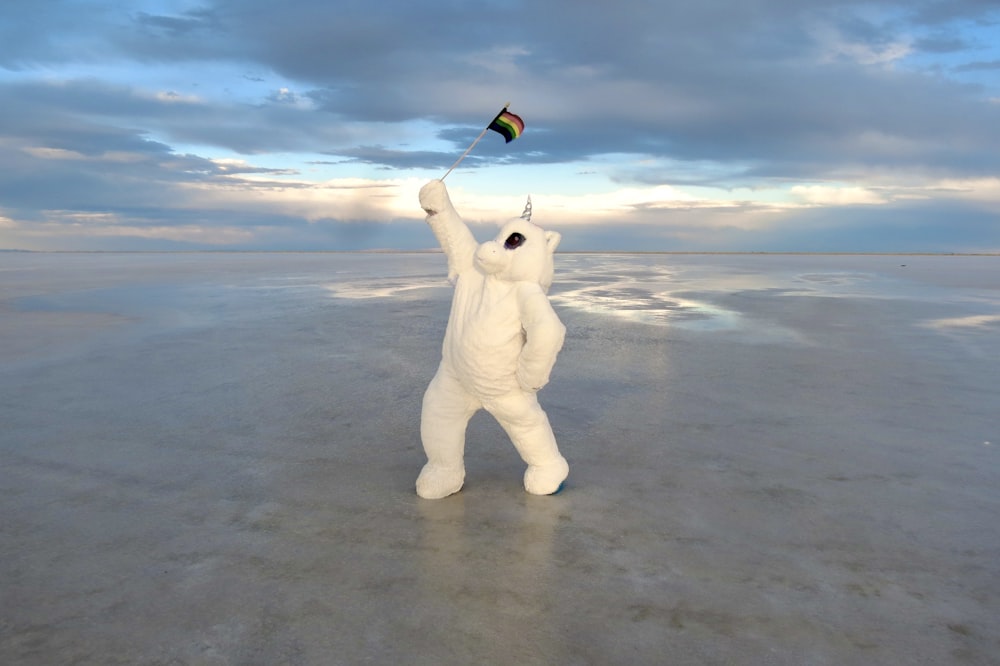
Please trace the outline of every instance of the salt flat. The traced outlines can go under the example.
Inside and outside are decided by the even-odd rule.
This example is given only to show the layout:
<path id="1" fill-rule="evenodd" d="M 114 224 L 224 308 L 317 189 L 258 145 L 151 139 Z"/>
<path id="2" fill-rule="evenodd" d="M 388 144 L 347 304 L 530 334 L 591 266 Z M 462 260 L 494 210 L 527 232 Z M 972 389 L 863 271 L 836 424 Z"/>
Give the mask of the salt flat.
<path id="1" fill-rule="evenodd" d="M 567 490 L 555 497 L 529 497 L 520 486 L 523 465 L 497 425 L 481 413 L 469 427 L 466 489 L 445 501 L 420 501 L 412 487 L 423 460 L 418 432 L 421 393 L 436 369 L 449 303 L 443 256 L 434 254 L 0 254 L 0 663 L 9 664 L 859 664 L 996 664 L 1000 641 L 1000 256 L 558 255 L 552 300 L 569 333 L 550 385 L 539 394 L 571 469 Z"/>

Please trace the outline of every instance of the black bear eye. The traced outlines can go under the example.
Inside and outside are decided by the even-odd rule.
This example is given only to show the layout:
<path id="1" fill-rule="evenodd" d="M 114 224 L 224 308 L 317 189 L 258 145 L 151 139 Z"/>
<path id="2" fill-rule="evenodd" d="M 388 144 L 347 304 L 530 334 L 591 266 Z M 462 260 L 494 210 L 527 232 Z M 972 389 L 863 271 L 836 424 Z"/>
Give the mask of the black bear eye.
<path id="1" fill-rule="evenodd" d="M 506 240 L 504 244 L 504 247 L 509 250 L 515 249 L 523 244 L 526 238 L 521 234 L 516 232 L 510 235 Z"/>

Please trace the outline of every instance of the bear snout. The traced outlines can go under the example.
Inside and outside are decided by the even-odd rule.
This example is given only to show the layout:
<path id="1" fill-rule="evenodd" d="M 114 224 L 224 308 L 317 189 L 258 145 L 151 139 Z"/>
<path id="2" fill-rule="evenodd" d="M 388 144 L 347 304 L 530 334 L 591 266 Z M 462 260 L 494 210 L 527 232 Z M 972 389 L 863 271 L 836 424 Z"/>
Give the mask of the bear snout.
<path id="1" fill-rule="evenodd" d="M 489 241 L 479 246 L 475 256 L 476 262 L 483 271 L 487 274 L 494 274 L 499 272 L 505 267 L 507 258 L 503 249 L 496 241 Z"/>

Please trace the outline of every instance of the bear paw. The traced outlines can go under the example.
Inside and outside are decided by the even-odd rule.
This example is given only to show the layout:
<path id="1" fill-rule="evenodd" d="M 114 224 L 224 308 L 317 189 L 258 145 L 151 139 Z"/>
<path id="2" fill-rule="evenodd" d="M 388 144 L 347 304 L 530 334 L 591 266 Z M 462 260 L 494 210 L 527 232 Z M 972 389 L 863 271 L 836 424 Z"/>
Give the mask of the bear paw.
<path id="1" fill-rule="evenodd" d="M 550 463 L 543 465 L 529 465 L 524 476 L 524 486 L 527 492 L 537 495 L 550 495 L 555 494 L 561 490 L 563 483 L 568 476 L 569 467 L 567 462 L 564 458 L 560 457 Z"/>
<path id="2" fill-rule="evenodd" d="M 447 191 L 442 180 L 432 180 L 423 186 L 419 193 L 419 198 L 420 204 L 427 214 L 432 216 L 450 208 L 450 201 Z"/>
<path id="3" fill-rule="evenodd" d="M 465 467 L 444 467 L 427 463 L 423 468 L 416 482 L 416 492 L 423 499 L 440 499 L 455 493 L 461 489 L 464 483 Z"/>

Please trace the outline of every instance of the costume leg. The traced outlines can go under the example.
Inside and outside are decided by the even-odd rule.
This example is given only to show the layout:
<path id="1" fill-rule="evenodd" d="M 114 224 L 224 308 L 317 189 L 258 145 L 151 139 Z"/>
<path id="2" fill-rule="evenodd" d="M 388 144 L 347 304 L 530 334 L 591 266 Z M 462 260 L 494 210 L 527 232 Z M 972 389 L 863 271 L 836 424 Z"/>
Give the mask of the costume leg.
<path id="1" fill-rule="evenodd" d="M 524 478 L 525 489 L 531 494 L 544 495 L 556 493 L 568 475 L 568 464 L 559 451 L 548 419 L 533 393 L 516 391 L 499 398 L 489 400 L 484 406 L 495 417 L 507 433 L 522 458 L 528 465 Z"/>
<path id="2" fill-rule="evenodd" d="M 418 496 L 428 499 L 438 499 L 454 493 L 461 489 L 465 478 L 464 457 L 465 435 L 468 422 L 473 414 L 481 407 L 480 402 L 468 394 L 442 363 L 424 394 L 421 419 L 421 438 L 428 460 L 415 483 Z"/>

